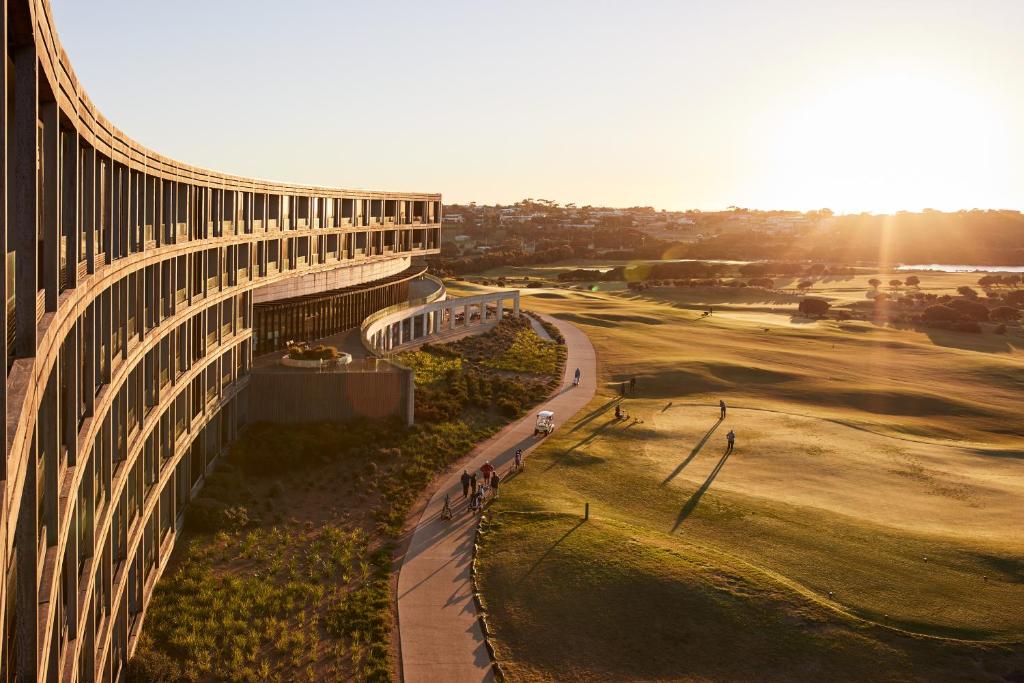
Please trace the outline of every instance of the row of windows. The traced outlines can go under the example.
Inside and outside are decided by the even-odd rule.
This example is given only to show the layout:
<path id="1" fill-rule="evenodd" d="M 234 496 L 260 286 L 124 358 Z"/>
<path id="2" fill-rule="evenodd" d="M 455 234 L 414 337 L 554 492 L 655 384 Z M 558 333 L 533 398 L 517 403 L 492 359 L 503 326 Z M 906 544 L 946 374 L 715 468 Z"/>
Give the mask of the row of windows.
<path id="1" fill-rule="evenodd" d="M 78 661 L 78 681 L 94 681 L 96 658 L 110 619 L 114 619 L 100 680 L 116 680 L 127 660 L 127 638 L 138 626 L 147 593 L 151 590 L 157 568 L 167 557 L 187 504 L 211 466 L 246 420 L 244 397 L 229 402 L 176 451 L 172 416 L 166 414 L 146 437 L 144 454 L 128 470 L 123 491 L 112 499 L 108 495 L 111 475 L 101 469 L 102 456 L 89 459 L 96 464 L 81 482 L 76 501 L 75 537 L 67 544 L 57 591 L 56 612 L 50 655 L 52 678 L 56 678 L 68 648 L 81 638 Z M 106 506 L 113 505 L 110 525 L 105 530 L 97 522 L 103 519 Z M 68 598 L 79 593 L 92 580 L 92 592 L 79 598 L 83 606 Z M 80 608 L 84 610 L 85 623 L 81 633 L 77 632 L 79 621 L 75 618 Z M 126 462 L 115 463 L 114 479 L 119 479 Z M 8 614 L 11 627 L 16 627 L 17 614 Z M 134 551 L 129 552 L 129 540 L 137 538 Z M 16 647 L 17 643 L 8 638 L 4 648 Z M 12 601 L 16 588 L 11 585 L 7 598 Z M 5 627 L 8 636 L 17 630 Z"/>
<path id="2" fill-rule="evenodd" d="M 0 261 L 8 379 L 3 393 L 7 415 L 23 415 L 15 434 L 4 434 L 21 451 L 8 453 L 2 475 L 21 503 L 3 585 L 4 614 L 0 682 L 13 679 L 17 634 L 32 640 L 51 681 L 61 678 L 70 647 L 80 647 L 79 680 L 117 681 L 127 656 L 130 630 L 142 612 L 146 593 L 184 507 L 211 460 L 244 420 L 244 400 L 227 401 L 244 387 L 252 356 L 252 288 L 287 271 L 302 272 L 357 258 L 437 251 L 441 209 L 438 195 L 383 196 L 239 183 L 232 188 L 204 186 L 201 171 L 174 167 L 173 161 L 141 161 L 146 154 L 104 121 L 85 121 L 92 111 L 88 98 L 71 83 L 76 112 L 59 103 L 53 73 L 72 73 L 56 41 L 42 43 L 40 36 L 55 37 L 46 12 L 39 14 L 27 0 L 11 0 L 4 5 L 5 137 L 6 253 Z M 20 667 L 35 676 L 40 659 L 23 651 Z M 36 620 L 51 618 L 48 649 Z M 25 395 L 35 397 L 32 405 L 7 405 Z M 7 472 L 7 463 L 23 463 L 22 472 Z M 93 580 L 91 595 L 80 593 Z M 53 329 L 64 337 L 51 342 Z"/>

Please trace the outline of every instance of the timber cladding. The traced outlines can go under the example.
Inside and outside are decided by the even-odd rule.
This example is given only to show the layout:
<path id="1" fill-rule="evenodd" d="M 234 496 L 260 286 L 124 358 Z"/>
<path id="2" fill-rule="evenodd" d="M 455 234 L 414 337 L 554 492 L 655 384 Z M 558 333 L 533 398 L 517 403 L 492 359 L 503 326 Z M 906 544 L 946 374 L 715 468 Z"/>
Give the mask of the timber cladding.
<path id="1" fill-rule="evenodd" d="M 249 420 L 292 424 L 325 421 L 345 421 L 356 417 L 379 418 L 398 416 L 411 425 L 413 418 L 413 372 L 409 369 L 395 367 L 386 371 L 357 371 L 323 372 L 297 370 L 279 371 L 256 369 L 251 373 L 248 391 Z"/>

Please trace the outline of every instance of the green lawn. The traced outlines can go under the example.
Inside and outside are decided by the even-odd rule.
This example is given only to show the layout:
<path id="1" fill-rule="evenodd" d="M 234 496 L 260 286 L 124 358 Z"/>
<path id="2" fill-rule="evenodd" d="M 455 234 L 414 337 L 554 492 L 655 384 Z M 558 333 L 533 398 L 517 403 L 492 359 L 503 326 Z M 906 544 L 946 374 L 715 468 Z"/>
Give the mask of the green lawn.
<path id="1" fill-rule="evenodd" d="M 602 389 L 589 407 L 530 456 L 526 471 L 510 480 L 490 512 L 479 559 L 481 586 L 499 658 L 514 680 L 759 680 L 1000 681 L 1024 665 L 1024 537 L 1020 531 L 1020 502 L 1024 497 L 1024 427 L 1014 415 L 1022 391 L 1023 347 L 990 334 L 942 336 L 874 324 L 802 321 L 784 295 L 770 303 L 737 296 L 701 320 L 684 292 L 627 294 L 547 289 L 527 297 L 528 305 L 581 325 L 596 345 Z M 616 384 L 635 375 L 639 391 L 622 402 L 632 419 L 615 421 Z M 735 453 L 725 456 L 723 436 L 731 428 L 739 435 Z M 718 425 L 718 398 L 730 404 L 728 419 Z M 579 523 L 586 502 L 591 504 L 591 521 Z"/>

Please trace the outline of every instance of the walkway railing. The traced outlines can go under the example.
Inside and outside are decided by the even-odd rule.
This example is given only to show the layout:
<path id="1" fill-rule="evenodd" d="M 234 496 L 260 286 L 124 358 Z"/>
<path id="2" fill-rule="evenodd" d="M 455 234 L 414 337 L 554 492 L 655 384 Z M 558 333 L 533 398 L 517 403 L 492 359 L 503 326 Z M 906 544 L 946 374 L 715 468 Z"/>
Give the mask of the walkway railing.
<path id="1" fill-rule="evenodd" d="M 452 299 L 437 299 L 433 301 L 412 301 L 382 309 L 366 319 L 361 328 L 361 340 L 368 352 L 375 356 L 386 357 L 399 350 L 424 343 L 429 340 L 461 333 L 482 332 L 497 324 L 508 310 L 514 315 L 519 315 L 519 291 L 508 290 Z"/>

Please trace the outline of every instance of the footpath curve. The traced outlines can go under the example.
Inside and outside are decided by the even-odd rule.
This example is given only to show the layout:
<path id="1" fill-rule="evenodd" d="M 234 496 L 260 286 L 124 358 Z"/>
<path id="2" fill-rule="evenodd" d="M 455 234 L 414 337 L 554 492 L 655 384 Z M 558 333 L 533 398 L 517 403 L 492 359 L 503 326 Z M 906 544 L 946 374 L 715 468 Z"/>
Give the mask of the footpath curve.
<path id="1" fill-rule="evenodd" d="M 460 478 L 462 467 L 476 471 L 488 460 L 503 475 L 509 468 L 516 448 L 522 448 L 525 456 L 543 440 L 533 436 L 535 416 L 538 410 L 553 410 L 557 428 L 561 428 L 594 397 L 596 386 L 596 361 L 594 349 L 586 334 L 570 323 L 545 316 L 545 320 L 555 325 L 566 339 L 567 359 L 561 385 L 554 395 L 523 418 L 509 425 L 475 448 L 457 469 L 443 475 L 435 493 L 425 507 L 412 535 L 398 576 L 397 603 L 403 681 L 407 683 L 494 681 L 493 671 L 473 598 L 471 568 L 474 538 L 479 517 L 468 513 L 462 500 Z M 446 493 L 451 496 L 456 517 L 450 521 L 439 520 Z M 581 386 L 571 386 L 576 367 L 582 370 Z"/>

